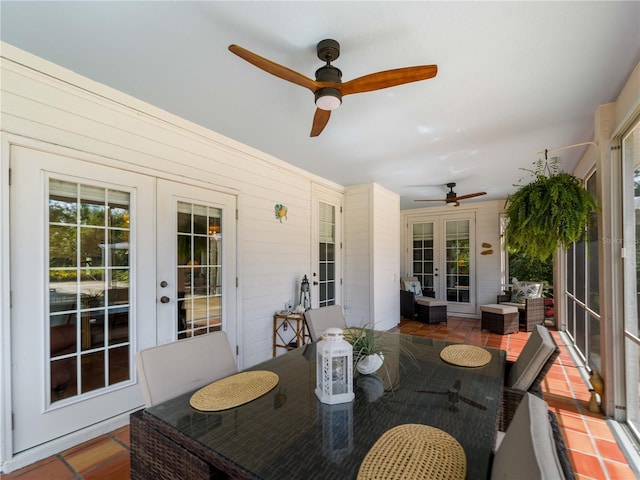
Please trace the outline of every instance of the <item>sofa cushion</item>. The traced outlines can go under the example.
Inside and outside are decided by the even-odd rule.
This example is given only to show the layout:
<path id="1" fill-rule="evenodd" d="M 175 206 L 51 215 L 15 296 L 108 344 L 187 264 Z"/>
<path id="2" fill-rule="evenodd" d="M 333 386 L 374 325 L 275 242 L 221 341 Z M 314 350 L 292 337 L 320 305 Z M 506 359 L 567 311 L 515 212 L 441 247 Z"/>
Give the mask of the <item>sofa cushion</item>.
<path id="1" fill-rule="evenodd" d="M 527 297 L 528 298 L 539 298 L 542 294 L 543 284 L 539 282 L 522 282 L 515 280 L 512 285 L 511 302 L 516 303 L 524 304 Z"/>
<path id="2" fill-rule="evenodd" d="M 544 400 L 531 394 L 526 394 L 516 409 L 514 417 L 496 451 L 492 465 L 491 480 L 510 480 L 514 479 L 523 480 L 561 480 L 565 478 L 557 453 L 555 442 L 547 411 L 548 407 Z"/>
<path id="3" fill-rule="evenodd" d="M 555 350 L 556 346 L 550 333 L 547 328 L 541 325 L 536 325 L 519 356 L 512 366 L 506 379 L 505 386 L 524 391 L 528 390 L 542 369 L 549 358 Z"/>
<path id="4" fill-rule="evenodd" d="M 433 298 L 429 297 L 425 297 L 423 296 L 415 300 L 417 304 L 429 307 L 443 306 L 447 306 L 448 302 L 444 300 L 437 300 Z"/>
<path id="5" fill-rule="evenodd" d="M 480 308 L 481 312 L 484 312 L 505 315 L 503 314 L 518 313 L 518 308 L 512 304 L 507 304 L 503 303 L 501 304 L 493 304 L 481 305 Z"/>
<path id="6" fill-rule="evenodd" d="M 402 289 L 412 292 L 417 297 L 422 296 L 422 291 L 420 281 L 415 277 L 403 277 L 401 280 L 402 285 Z"/>

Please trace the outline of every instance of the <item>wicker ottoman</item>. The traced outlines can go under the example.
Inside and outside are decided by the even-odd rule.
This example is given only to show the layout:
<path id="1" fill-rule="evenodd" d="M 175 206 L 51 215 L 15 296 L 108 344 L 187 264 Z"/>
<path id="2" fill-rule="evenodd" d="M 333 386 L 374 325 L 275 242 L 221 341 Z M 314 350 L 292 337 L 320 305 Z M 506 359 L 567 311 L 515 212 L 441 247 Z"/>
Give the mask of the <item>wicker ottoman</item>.
<path id="1" fill-rule="evenodd" d="M 481 328 L 502 335 L 519 332 L 519 316 L 517 307 L 499 304 L 489 304 L 487 305 L 481 305 L 480 309 L 482 313 Z"/>
<path id="2" fill-rule="evenodd" d="M 416 305 L 415 306 L 417 319 L 425 323 L 437 323 L 446 322 L 447 318 L 447 302 L 443 300 L 437 300 L 433 298 L 421 296 L 415 298 Z"/>

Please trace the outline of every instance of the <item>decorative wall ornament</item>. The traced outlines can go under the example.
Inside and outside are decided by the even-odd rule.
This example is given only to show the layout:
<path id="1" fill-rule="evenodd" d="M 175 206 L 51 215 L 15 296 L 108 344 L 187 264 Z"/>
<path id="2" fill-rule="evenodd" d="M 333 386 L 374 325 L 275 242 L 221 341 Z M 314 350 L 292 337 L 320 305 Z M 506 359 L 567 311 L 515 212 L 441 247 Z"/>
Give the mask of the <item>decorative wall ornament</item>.
<path id="1" fill-rule="evenodd" d="M 287 220 L 287 214 L 288 210 L 287 207 L 282 204 L 275 204 L 275 218 L 279 220 L 281 224 L 283 220 Z"/>
<path id="2" fill-rule="evenodd" d="M 492 248 L 492 244 L 485 242 L 483 243 L 482 244 L 482 248 L 483 248 L 487 249 Z"/>

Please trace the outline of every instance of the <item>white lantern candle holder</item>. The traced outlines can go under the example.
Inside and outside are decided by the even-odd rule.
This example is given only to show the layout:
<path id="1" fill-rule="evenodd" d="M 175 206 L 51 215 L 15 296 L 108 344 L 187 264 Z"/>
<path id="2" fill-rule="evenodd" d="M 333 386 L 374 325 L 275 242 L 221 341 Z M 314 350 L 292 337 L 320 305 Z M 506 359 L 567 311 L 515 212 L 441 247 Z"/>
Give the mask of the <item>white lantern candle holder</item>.
<path id="1" fill-rule="evenodd" d="M 342 330 L 338 328 L 329 328 L 324 332 L 323 339 L 316 344 L 316 363 L 317 377 L 315 393 L 321 402 L 327 404 L 336 404 L 350 402 L 354 399 L 353 384 L 353 354 L 351 344 L 344 340 Z"/>

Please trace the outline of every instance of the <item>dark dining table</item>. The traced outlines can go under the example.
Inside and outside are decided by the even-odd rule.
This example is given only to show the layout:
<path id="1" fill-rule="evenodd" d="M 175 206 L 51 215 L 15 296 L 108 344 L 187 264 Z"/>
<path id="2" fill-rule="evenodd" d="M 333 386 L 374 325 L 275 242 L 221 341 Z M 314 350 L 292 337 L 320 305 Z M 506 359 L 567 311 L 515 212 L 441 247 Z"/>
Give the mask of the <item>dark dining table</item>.
<path id="1" fill-rule="evenodd" d="M 395 333 L 382 333 L 388 346 L 383 366 L 373 375 L 354 375 L 355 401 L 330 406 L 319 402 L 314 392 L 316 380 L 315 344 L 308 344 L 248 369 L 273 371 L 280 377 L 277 386 L 266 394 L 241 406 L 218 412 L 202 412 L 191 407 L 189 401 L 193 391 L 157 405 L 134 413 L 131 417 L 131 480 L 158 478 L 168 479 L 229 478 L 306 480 L 355 479 L 363 458 L 384 432 L 397 425 L 411 423 L 430 425 L 451 434 L 464 449 L 467 463 L 467 480 L 488 479 L 497 430 L 505 366 L 505 351 L 486 348 L 492 354 L 489 363 L 481 367 L 459 367 L 440 359 L 440 353 L 450 342 Z"/>

